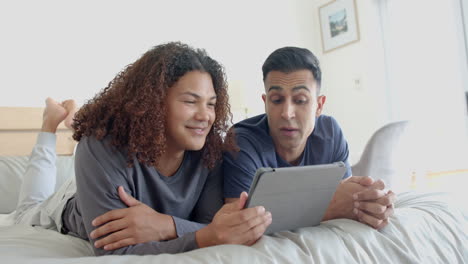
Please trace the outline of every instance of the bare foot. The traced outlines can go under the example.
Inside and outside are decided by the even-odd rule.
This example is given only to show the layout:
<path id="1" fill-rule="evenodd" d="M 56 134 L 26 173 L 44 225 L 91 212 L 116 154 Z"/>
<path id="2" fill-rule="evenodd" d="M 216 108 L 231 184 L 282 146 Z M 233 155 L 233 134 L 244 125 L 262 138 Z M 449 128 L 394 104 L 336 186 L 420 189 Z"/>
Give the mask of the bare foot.
<path id="1" fill-rule="evenodd" d="M 56 130 L 59 124 L 66 118 L 68 113 L 66 109 L 60 104 L 51 98 L 49 96 L 46 100 L 46 106 L 43 113 L 43 117 L 42 130 L 43 132 L 47 132 L 56 133 Z"/>
<path id="2" fill-rule="evenodd" d="M 64 125 L 68 128 L 72 130 L 73 130 L 72 126 L 74 116 L 77 111 L 77 107 L 76 103 L 73 99 L 69 99 L 62 102 L 61 105 L 66 109 L 68 114 L 67 115 L 64 121 Z"/>

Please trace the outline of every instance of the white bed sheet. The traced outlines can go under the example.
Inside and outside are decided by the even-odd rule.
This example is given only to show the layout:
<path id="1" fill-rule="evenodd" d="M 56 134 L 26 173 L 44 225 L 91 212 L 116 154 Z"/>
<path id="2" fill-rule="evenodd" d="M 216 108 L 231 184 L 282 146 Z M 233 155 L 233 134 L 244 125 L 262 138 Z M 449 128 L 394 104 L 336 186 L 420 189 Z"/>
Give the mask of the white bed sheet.
<path id="1" fill-rule="evenodd" d="M 0 227 L 5 226 L 9 226 L 14 224 L 14 221 L 13 216 L 14 212 L 10 214 L 0 214 Z"/>
<path id="2" fill-rule="evenodd" d="M 379 232 L 365 225 L 351 220 L 341 219 L 324 222 L 319 226 L 299 229 L 292 232 L 280 232 L 273 236 L 265 236 L 252 247 L 233 245 L 226 245 L 196 250 L 174 255 L 165 254 L 154 256 L 115 256 L 93 257 L 91 246 L 85 241 L 53 231 L 35 227 L 15 225 L 11 226 L 0 226 L 0 263 L 114 263 L 129 264 L 152 263 L 290 263 L 468 263 L 468 215 L 466 208 L 458 206 L 453 199 L 445 194 L 437 193 L 425 194 L 405 193 L 400 195 L 390 225 Z M 1 215 L 0 223 L 6 224 L 5 215 Z"/>

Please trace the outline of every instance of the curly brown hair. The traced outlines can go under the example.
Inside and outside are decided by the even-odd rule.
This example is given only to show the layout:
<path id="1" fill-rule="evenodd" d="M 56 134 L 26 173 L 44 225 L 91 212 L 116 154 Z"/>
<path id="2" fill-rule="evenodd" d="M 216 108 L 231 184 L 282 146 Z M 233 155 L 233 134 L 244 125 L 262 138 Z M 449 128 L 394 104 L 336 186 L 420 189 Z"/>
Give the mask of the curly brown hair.
<path id="1" fill-rule="evenodd" d="M 73 138 L 78 141 L 84 136 L 94 136 L 100 141 L 109 134 L 113 147 L 127 150 L 127 163 L 130 168 L 134 157 L 141 163 L 150 166 L 156 166 L 159 158 L 165 151 L 166 137 L 165 133 L 166 115 L 166 105 L 165 101 L 168 90 L 183 76 L 187 73 L 195 70 L 208 73 L 211 77 L 217 98 L 215 108 L 216 118 L 208 135 L 202 151 L 202 159 L 205 166 L 211 170 L 222 156 L 222 151 L 236 149 L 234 139 L 230 137 L 222 141 L 232 119 L 228 98 L 226 76 L 223 68 L 219 63 L 208 56 L 203 49 L 195 49 L 179 42 L 171 42 L 156 46 L 148 51 L 139 59 L 125 68 L 99 93 L 85 104 L 76 114 L 73 125 L 74 131 Z"/>

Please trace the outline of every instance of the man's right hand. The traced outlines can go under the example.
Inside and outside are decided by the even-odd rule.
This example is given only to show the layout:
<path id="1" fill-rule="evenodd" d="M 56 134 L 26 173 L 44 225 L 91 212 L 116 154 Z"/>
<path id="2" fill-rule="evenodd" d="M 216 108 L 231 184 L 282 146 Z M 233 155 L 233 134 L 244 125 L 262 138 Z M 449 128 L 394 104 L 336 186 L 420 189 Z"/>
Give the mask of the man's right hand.
<path id="1" fill-rule="evenodd" d="M 397 199 L 396 194 L 391 191 L 385 189 L 385 183 L 380 180 L 374 182 L 374 184 L 362 192 L 354 194 L 353 197 L 355 201 L 354 204 L 355 207 L 354 212 L 357 216 L 360 222 L 370 225 L 376 229 L 380 229 L 388 225 L 390 216 L 394 215 L 394 203 Z"/>
<path id="2" fill-rule="evenodd" d="M 263 234 L 272 221 L 271 213 L 266 211 L 264 207 L 260 206 L 243 209 L 247 200 L 247 193 L 243 192 L 238 200 L 232 203 L 227 203 L 218 211 L 209 225 L 202 229 L 196 232 L 196 239 L 200 248 L 210 246 L 224 244 L 240 244 L 249 246 L 255 243 Z"/>
<path id="3" fill-rule="evenodd" d="M 393 204 L 396 200 L 396 196 L 392 191 L 386 192 L 384 181 L 378 180 L 374 182 L 372 178 L 363 176 L 353 176 L 342 181 L 336 191 L 322 221 L 339 218 L 346 218 L 359 221 L 368 225 L 376 229 L 380 229 L 384 227 L 388 224 L 388 219 L 393 213 Z"/>
<path id="4" fill-rule="evenodd" d="M 322 220 L 323 221 L 340 218 L 346 218 L 355 220 L 359 220 L 358 219 L 357 215 L 353 212 L 354 208 L 354 202 L 353 195 L 364 190 L 368 187 L 375 183 L 371 177 L 363 176 L 353 176 L 341 181 L 335 192 L 333 197 Z"/>

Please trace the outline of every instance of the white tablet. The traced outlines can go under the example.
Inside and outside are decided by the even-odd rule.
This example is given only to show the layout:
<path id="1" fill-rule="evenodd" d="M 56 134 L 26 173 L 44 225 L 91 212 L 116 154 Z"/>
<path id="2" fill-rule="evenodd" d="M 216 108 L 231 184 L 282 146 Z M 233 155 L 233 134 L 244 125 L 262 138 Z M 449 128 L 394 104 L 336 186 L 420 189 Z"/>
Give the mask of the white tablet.
<path id="1" fill-rule="evenodd" d="M 290 230 L 302 227 L 318 225 L 323 217 L 337 187 L 346 172 L 346 167 L 343 161 L 331 164 L 295 167 L 273 168 L 262 168 L 258 169 L 249 191 L 249 196 L 245 207 L 264 206 L 266 210 L 271 212 L 272 216 L 272 223 L 264 234 L 270 234 L 279 231 L 286 230 Z"/>

